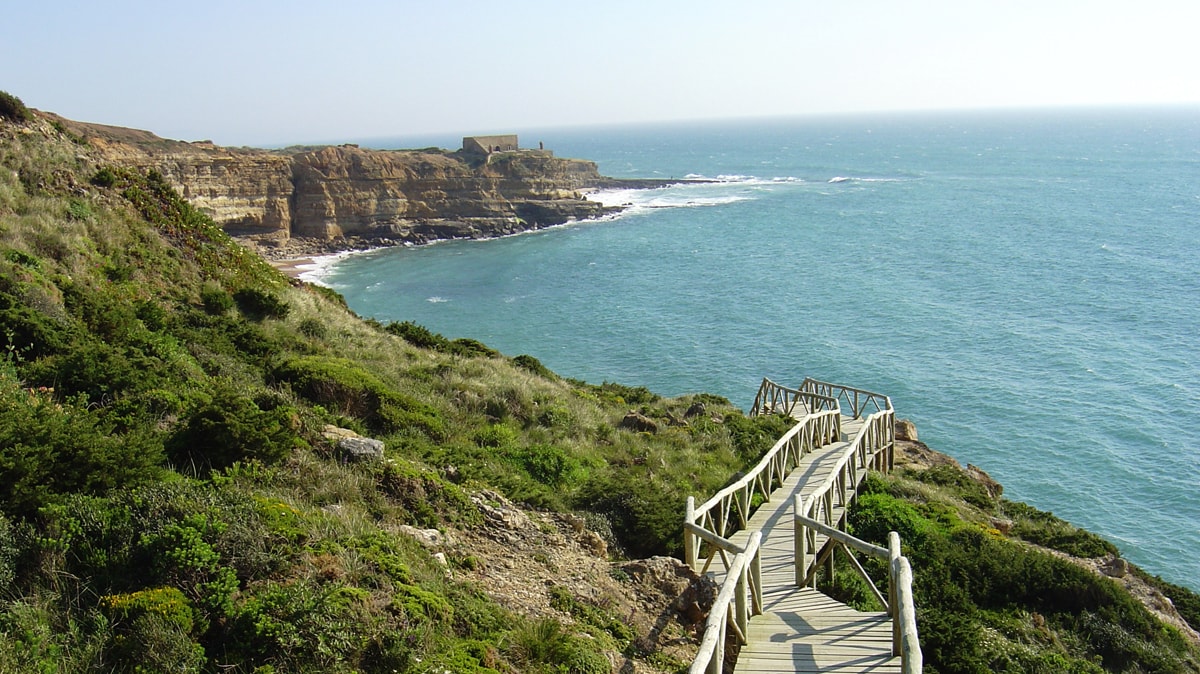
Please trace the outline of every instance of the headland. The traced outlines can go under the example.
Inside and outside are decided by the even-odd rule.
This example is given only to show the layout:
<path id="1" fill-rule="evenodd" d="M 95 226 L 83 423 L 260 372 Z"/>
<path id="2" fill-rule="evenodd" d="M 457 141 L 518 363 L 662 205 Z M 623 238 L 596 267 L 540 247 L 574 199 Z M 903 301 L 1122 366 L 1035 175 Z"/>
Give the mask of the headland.
<path id="1" fill-rule="evenodd" d="M 380 150 L 350 144 L 267 149 L 222 147 L 207 141 L 188 142 L 165 139 L 144 131 L 74 121 L 48 114 L 63 128 L 82 139 L 114 163 L 160 172 L 177 191 L 228 233 L 290 273 L 305 258 L 398 245 L 419 245 L 442 240 L 495 238 L 608 215 L 622 209 L 587 199 L 587 192 L 599 189 L 646 189 L 684 182 L 680 180 L 617 179 L 601 176 L 594 161 L 556 157 L 550 149 L 520 149 L 516 136 L 467 137 L 461 149 Z"/>

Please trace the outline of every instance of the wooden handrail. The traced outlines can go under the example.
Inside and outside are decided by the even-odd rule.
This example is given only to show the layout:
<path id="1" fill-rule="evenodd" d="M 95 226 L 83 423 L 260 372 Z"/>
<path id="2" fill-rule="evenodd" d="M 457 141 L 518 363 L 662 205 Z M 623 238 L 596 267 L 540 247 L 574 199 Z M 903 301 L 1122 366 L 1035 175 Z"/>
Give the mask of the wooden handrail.
<path id="1" fill-rule="evenodd" d="M 724 582 L 710 610 L 705 626 L 705 632 L 695 659 L 689 670 L 689 674 L 721 674 L 724 662 L 724 649 L 729 627 L 732 627 L 739 643 L 745 643 L 749 616 L 762 614 L 761 568 L 759 550 L 762 533 L 757 531 L 752 533 L 744 551 L 740 552 L 734 559 Z"/>
<path id="2" fill-rule="evenodd" d="M 889 396 L 806 378 L 799 389 L 790 389 L 764 378 L 750 414 L 779 413 L 803 417 L 746 473 L 697 507 L 694 497 L 688 497 L 684 531 L 685 562 L 695 570 L 703 544 L 711 547 L 702 574 L 718 556 L 726 566 L 727 575 L 706 623 L 704 635 L 690 674 L 717 674 L 723 670 L 725 642 L 731 630 L 738 642 L 745 643 L 749 615 L 763 612 L 759 548 L 763 532 L 753 531 L 743 548 L 730 538 L 749 524 L 754 496 L 770 501 L 772 491 L 781 485 L 807 452 L 842 440 L 841 412 L 848 405 L 853 418 L 864 420 L 860 428 L 840 451 L 830 475 L 805 500 L 799 493 L 795 498 L 795 560 L 797 585 L 815 584 L 818 567 L 828 561 L 831 578 L 834 551 L 841 548 L 890 615 L 893 623 L 893 653 L 901 656 L 904 674 L 921 672 L 922 658 L 916 628 L 911 566 L 900 553 L 899 537 L 892 531 L 886 549 L 860 540 L 837 528 L 841 522 L 833 519 L 834 507 L 847 507 L 865 473 L 872 468 L 888 471 L 894 464 L 895 416 Z M 889 581 L 886 599 L 849 550 L 889 560 Z M 829 538 L 826 546 L 815 551 L 817 532 Z"/>
<path id="3" fill-rule="evenodd" d="M 917 627 L 915 605 L 912 592 L 913 575 L 909 561 L 906 557 L 900 557 L 891 565 L 897 569 L 894 574 L 897 578 L 897 614 L 892 619 L 900 624 L 900 644 L 893 644 L 893 655 L 900 655 L 903 674 L 920 674 L 923 669 L 923 656 L 920 645 Z"/>
<path id="4" fill-rule="evenodd" d="M 777 413 L 792 417 L 798 405 L 804 405 L 801 409 L 808 413 L 819 411 L 840 410 L 838 400 L 833 397 L 799 389 L 789 388 L 776 383 L 764 377 L 750 411 L 751 416 L 762 414 Z"/>
<path id="5" fill-rule="evenodd" d="M 848 442 L 825 481 L 809 494 L 807 501 L 798 503 L 797 516 L 819 521 L 817 514 L 821 514 L 825 520 L 821 523 L 827 527 L 836 529 L 838 523 L 832 518 L 835 506 L 848 507 L 853 487 L 858 484 L 859 476 L 873 467 L 889 471 L 894 460 L 894 411 L 886 410 L 869 416 L 854 437 Z M 807 554 L 811 546 L 815 545 L 815 530 L 808 530 L 802 540 L 798 528 L 796 544 L 796 583 L 802 586 L 815 582 L 816 570 L 820 560 L 825 559 L 832 566 L 832 556 L 828 554 L 814 555 L 814 565 L 809 568 Z"/>
<path id="6" fill-rule="evenodd" d="M 847 404 L 851 410 L 851 416 L 856 419 L 861 418 L 863 413 L 869 406 L 878 412 L 893 410 L 890 397 L 864 390 L 821 381 L 810 378 L 806 378 L 800 386 L 800 390 L 819 395 L 831 397 Z"/>
<path id="7" fill-rule="evenodd" d="M 744 528 L 751 515 L 751 501 L 756 493 L 768 502 L 772 491 L 784 481 L 804 455 L 816 448 L 837 440 L 841 434 L 841 414 L 835 410 L 827 410 L 808 415 L 785 433 L 754 467 L 741 477 L 698 506 L 694 502 L 694 497 L 689 497 L 685 522 L 710 532 L 715 536 L 725 539 Z M 700 541 L 694 530 L 685 525 L 684 534 L 685 562 L 695 570 L 698 561 Z"/>
<path id="8" fill-rule="evenodd" d="M 795 521 L 797 548 L 797 568 L 806 563 L 799 558 L 805 555 L 805 542 L 810 540 L 807 529 L 826 535 L 831 543 L 848 547 L 877 558 L 889 561 L 888 568 L 889 572 L 888 597 L 886 601 L 870 577 L 855 559 L 852 566 L 867 584 L 893 621 L 893 654 L 901 657 L 902 671 L 906 674 L 918 674 L 922 671 L 923 659 L 918 636 L 912 587 L 913 578 L 909 560 L 901 555 L 899 534 L 894 531 L 888 533 L 888 548 L 874 545 L 856 538 L 849 534 L 801 514 L 805 509 L 802 496 L 797 494 L 795 498 Z M 796 584 L 803 586 L 799 579 Z M 820 556 L 815 563 L 820 564 Z"/>

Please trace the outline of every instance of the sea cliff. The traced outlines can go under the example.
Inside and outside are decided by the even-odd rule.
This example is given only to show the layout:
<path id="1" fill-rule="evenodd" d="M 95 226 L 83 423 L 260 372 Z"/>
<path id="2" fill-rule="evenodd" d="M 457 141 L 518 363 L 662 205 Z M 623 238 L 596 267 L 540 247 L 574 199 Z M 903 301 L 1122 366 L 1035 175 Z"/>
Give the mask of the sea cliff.
<path id="1" fill-rule="evenodd" d="M 222 147 L 206 141 L 187 142 L 164 139 L 145 131 L 71 121 L 55 116 L 55 122 L 114 163 L 159 171 L 176 190 L 230 234 L 269 248 L 296 248 L 292 239 L 304 239 L 320 248 L 323 242 L 352 240 L 361 245 L 428 242 L 441 239 L 497 237 L 599 216 L 616 209 L 584 198 L 582 191 L 614 183 L 600 175 L 594 161 L 556 157 L 546 150 L 517 150 L 481 154 L 432 148 L 421 150 L 377 150 L 351 144 L 274 150 Z"/>

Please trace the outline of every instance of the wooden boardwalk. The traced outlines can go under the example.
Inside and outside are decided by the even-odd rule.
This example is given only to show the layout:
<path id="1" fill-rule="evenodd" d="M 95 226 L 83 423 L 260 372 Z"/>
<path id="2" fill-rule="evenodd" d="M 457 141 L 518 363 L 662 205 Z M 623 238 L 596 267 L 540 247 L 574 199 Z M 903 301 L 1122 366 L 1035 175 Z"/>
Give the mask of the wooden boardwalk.
<path id="1" fill-rule="evenodd" d="M 899 657 L 892 657 L 891 622 L 885 613 L 860 613 L 812 589 L 790 587 L 764 592 L 766 613 L 751 619 L 747 644 L 741 647 L 734 673 L 819 672 L 855 673 L 864 672 L 898 674 L 902 671 Z"/>
<path id="2" fill-rule="evenodd" d="M 847 442 L 834 442 L 805 455 L 781 486 L 771 493 L 771 500 L 759 506 L 745 527 L 729 539 L 744 547 L 752 531 L 762 532 L 760 549 L 763 596 L 763 614 L 750 618 L 746 639 L 736 660 L 735 674 L 777 672 L 898 673 L 902 672 L 901 657 L 892 655 L 893 643 L 892 622 L 886 613 L 863 613 L 844 605 L 813 589 L 798 587 L 796 583 L 793 513 L 794 495 L 799 493 L 807 500 L 830 476 L 847 446 Z M 863 425 L 862 420 L 842 416 L 842 437 L 853 437 Z M 832 520 L 840 525 L 844 519 L 845 509 L 835 505 Z M 724 581 L 724 571 L 719 568 L 710 575 L 719 583 Z M 825 545 L 826 537 L 818 533 L 815 551 Z"/>

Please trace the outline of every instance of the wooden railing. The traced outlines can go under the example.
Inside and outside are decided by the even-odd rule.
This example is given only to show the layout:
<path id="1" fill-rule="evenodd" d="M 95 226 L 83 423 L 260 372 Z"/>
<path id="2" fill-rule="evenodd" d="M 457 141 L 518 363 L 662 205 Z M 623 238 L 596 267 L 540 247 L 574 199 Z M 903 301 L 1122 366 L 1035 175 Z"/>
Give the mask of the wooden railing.
<path id="1" fill-rule="evenodd" d="M 725 644 L 731 629 L 739 644 L 746 644 L 749 616 L 761 614 L 763 610 L 760 555 L 761 532 L 752 532 L 745 548 L 740 550 L 730 565 L 727 576 L 708 615 L 703 638 L 689 674 L 721 674 L 725 658 Z"/>
<path id="2" fill-rule="evenodd" d="M 825 482 L 809 493 L 808 500 L 797 503 L 796 516 L 818 521 L 827 528 L 838 529 L 840 517 L 834 518 L 835 508 L 847 508 L 861 478 L 870 469 L 889 471 L 894 464 L 894 412 L 889 409 L 869 416 L 854 438 L 850 440 Z M 807 554 L 815 548 L 815 530 L 807 528 L 805 537 L 799 537 L 799 529 L 795 540 L 796 556 L 796 583 L 800 586 L 814 584 L 816 571 L 821 561 L 826 561 L 832 569 L 832 548 L 828 548 L 813 560 L 810 568 Z"/>
<path id="3" fill-rule="evenodd" d="M 812 394 L 835 398 L 843 404 L 843 410 L 849 408 L 850 414 L 854 419 L 862 418 L 864 412 L 878 412 L 894 409 L 888 396 L 850 387 L 843 386 L 806 378 L 801 385 L 800 390 Z"/>
<path id="4" fill-rule="evenodd" d="M 702 543 L 709 543 L 710 549 L 701 573 L 707 572 L 714 558 L 720 557 L 726 569 L 730 568 L 729 553 L 736 553 L 739 547 L 728 538 L 746 527 L 752 513 L 752 501 L 756 495 L 768 502 L 772 491 L 781 485 L 803 456 L 814 449 L 839 440 L 841 435 L 840 412 L 835 409 L 810 414 L 786 432 L 752 469 L 699 506 L 695 505 L 695 497 L 688 496 L 684 527 L 684 542 L 685 562 L 695 570 Z"/>
<path id="5" fill-rule="evenodd" d="M 798 494 L 795 501 L 795 576 L 798 586 L 814 585 L 820 564 L 827 562 L 831 578 L 834 548 L 840 545 L 860 574 L 867 575 L 847 547 L 889 559 L 889 591 L 886 600 L 868 577 L 867 581 L 879 601 L 887 607 L 893 622 L 893 653 L 902 656 L 904 674 L 921 672 L 921 657 L 912 598 L 912 575 L 908 560 L 899 554 L 899 537 L 889 538 L 889 550 L 860 541 L 838 529 L 841 518 L 834 519 L 835 507 L 847 508 L 862 478 L 870 468 L 888 471 L 894 466 L 894 413 L 889 397 L 867 391 L 806 379 L 800 389 L 789 389 L 764 378 L 751 413 L 794 414 L 799 408 L 807 412 L 748 472 L 697 507 L 694 497 L 688 497 L 684 527 L 685 563 L 696 570 L 704 546 L 708 547 L 701 573 L 707 573 L 714 559 L 720 558 L 726 570 L 725 580 L 708 618 L 699 652 L 689 674 L 716 674 L 722 671 L 725 643 L 731 628 L 739 643 L 744 643 L 748 617 L 762 612 L 759 548 L 762 532 L 752 532 L 744 548 L 730 538 L 748 526 L 756 496 L 766 502 L 808 452 L 842 439 L 842 404 L 849 406 L 854 419 L 867 418 L 837 459 L 833 472 L 806 500 Z M 829 542 L 820 550 L 816 550 L 816 533 L 827 535 Z"/>
<path id="6" fill-rule="evenodd" d="M 776 413 L 791 417 L 798 408 L 809 413 L 816 411 L 839 410 L 839 405 L 837 399 L 827 395 L 782 386 L 764 377 L 749 415 Z"/>
<path id="7" fill-rule="evenodd" d="M 888 548 L 883 548 L 860 540 L 847 533 L 800 514 L 804 509 L 803 499 L 798 493 L 795 497 L 795 539 L 797 543 L 797 578 L 801 575 L 804 541 L 811 541 L 816 532 L 828 537 L 825 556 L 831 559 L 835 550 L 842 550 L 856 572 L 861 577 L 893 621 L 892 654 L 901 657 L 903 674 L 918 674 L 922 671 L 923 659 L 918 637 L 912 588 L 912 571 L 908 559 L 902 556 L 899 533 L 893 531 L 888 534 Z M 888 597 L 884 597 L 870 577 L 852 553 L 850 549 L 888 561 Z M 813 575 L 815 580 L 815 568 L 821 563 L 817 559 Z"/>

